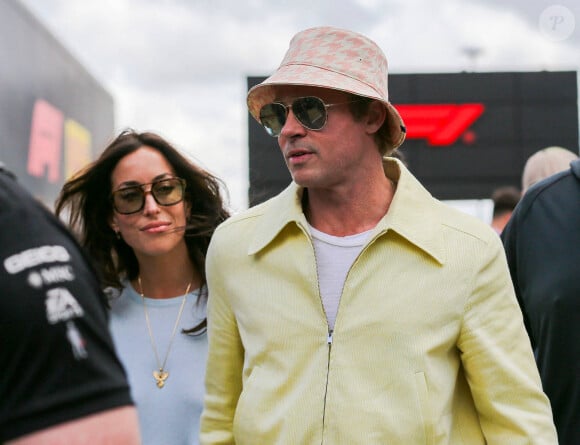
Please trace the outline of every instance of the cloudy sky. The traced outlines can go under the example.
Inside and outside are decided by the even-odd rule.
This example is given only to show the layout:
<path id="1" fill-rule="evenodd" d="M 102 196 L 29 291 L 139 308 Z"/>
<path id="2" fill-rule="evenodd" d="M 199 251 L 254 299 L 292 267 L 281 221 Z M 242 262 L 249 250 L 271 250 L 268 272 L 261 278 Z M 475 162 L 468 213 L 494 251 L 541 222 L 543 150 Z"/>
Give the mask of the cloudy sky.
<path id="1" fill-rule="evenodd" d="M 245 101 L 247 76 L 270 74 L 279 64 L 293 34 L 308 27 L 326 25 L 348 28 L 365 34 L 377 42 L 386 53 L 392 73 L 485 71 L 580 70 L 580 1 L 509 0 L 124 0 L 20 0 L 105 87 L 115 98 L 117 131 L 127 127 L 159 132 L 198 162 L 224 180 L 229 190 L 232 210 L 247 208 L 248 171 L 247 112 Z M 397 102 L 397 91 L 390 91 L 391 101 Z"/>

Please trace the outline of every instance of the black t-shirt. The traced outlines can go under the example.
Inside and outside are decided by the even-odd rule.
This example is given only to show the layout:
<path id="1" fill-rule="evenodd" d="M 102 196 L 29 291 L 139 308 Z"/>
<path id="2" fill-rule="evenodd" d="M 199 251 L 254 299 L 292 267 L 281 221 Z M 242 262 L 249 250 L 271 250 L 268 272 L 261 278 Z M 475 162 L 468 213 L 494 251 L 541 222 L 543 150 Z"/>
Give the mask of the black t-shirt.
<path id="1" fill-rule="evenodd" d="M 580 445 L 580 161 L 574 161 L 572 169 L 555 175 L 537 184 L 528 190 L 516 208 L 502 235 L 512 279 L 536 357 L 544 389 L 550 399 L 560 445 Z"/>
<path id="2" fill-rule="evenodd" d="M 115 353 L 113 343 L 108 330 L 108 316 L 103 295 L 94 272 L 78 245 L 62 223 L 3 171 L 0 167 L 0 443 L 61 423 L 112 408 L 132 404 L 125 372 Z"/>

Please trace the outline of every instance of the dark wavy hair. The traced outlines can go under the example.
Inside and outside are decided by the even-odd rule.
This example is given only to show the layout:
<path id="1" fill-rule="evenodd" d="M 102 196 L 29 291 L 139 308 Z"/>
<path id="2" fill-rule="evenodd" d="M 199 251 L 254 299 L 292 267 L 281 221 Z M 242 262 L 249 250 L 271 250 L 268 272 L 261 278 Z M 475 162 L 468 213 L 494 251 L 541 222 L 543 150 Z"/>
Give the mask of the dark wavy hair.
<path id="1" fill-rule="evenodd" d="M 122 288 L 121 279 L 135 280 L 139 274 L 139 265 L 133 249 L 122 239 L 118 238 L 109 223 L 113 218 L 111 174 L 120 160 L 145 145 L 159 151 L 174 169 L 176 175 L 186 181 L 185 199 L 190 208 L 184 237 L 190 259 L 200 274 L 202 291 L 200 298 L 206 301 L 207 295 L 205 268 L 205 259 L 210 240 L 216 227 L 230 215 L 220 193 L 227 190 L 221 180 L 194 164 L 177 151 L 173 146 L 159 135 L 149 132 L 139 133 L 129 128 L 120 133 L 105 149 L 96 161 L 89 164 L 65 183 L 55 203 L 55 212 L 57 216 L 65 215 L 69 225 L 92 260 L 99 274 L 103 287 Z M 207 323 L 204 319 L 200 324 L 184 332 L 194 334 L 204 331 Z"/>

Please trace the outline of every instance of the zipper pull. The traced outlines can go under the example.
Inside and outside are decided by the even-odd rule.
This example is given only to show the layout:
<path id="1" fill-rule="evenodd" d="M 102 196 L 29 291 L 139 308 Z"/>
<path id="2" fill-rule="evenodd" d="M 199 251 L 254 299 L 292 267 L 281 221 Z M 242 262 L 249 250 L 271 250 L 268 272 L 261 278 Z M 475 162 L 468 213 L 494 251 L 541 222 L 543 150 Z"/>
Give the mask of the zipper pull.
<path id="1" fill-rule="evenodd" d="M 327 344 L 330 345 L 332 344 L 333 338 L 333 332 L 334 331 L 330 330 L 327 337 Z"/>

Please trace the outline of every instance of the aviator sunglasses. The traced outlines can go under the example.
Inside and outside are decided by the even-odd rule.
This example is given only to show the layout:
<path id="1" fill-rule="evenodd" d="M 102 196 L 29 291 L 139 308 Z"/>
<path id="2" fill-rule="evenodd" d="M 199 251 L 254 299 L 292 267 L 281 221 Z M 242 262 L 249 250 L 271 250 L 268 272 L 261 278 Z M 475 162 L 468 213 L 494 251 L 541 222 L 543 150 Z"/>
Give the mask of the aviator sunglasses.
<path id="1" fill-rule="evenodd" d="M 264 105 L 260 110 L 259 117 L 260 122 L 270 136 L 275 137 L 279 136 L 286 121 L 290 108 L 294 115 L 301 125 L 308 129 L 317 131 L 323 129 L 328 119 L 328 114 L 327 109 L 332 106 L 350 103 L 359 101 L 364 99 L 353 100 L 344 102 L 329 104 L 324 103 L 322 99 L 312 96 L 296 98 L 290 106 L 279 102 L 275 102 Z"/>
<path id="2" fill-rule="evenodd" d="M 146 192 L 145 187 L 150 185 L 150 192 L 157 204 L 164 206 L 171 206 L 183 201 L 186 183 L 183 179 L 176 177 L 166 177 L 149 183 L 130 186 L 124 186 L 113 192 L 111 196 L 114 209 L 121 214 L 131 214 L 139 212 L 144 208 Z"/>

